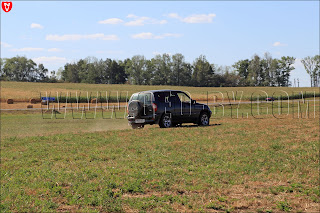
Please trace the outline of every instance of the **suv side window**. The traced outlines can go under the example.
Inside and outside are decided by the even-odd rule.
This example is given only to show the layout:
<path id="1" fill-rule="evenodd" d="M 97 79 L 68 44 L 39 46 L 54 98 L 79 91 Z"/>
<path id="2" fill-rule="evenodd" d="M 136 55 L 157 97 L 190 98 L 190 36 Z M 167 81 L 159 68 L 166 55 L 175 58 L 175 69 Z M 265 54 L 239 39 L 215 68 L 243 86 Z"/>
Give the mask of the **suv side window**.
<path id="1" fill-rule="evenodd" d="M 169 94 L 169 98 L 168 98 L 170 102 L 177 103 L 181 102 L 180 101 L 179 98 L 177 94 L 177 92 L 170 92 Z"/>
<path id="2" fill-rule="evenodd" d="M 169 92 L 159 92 L 155 93 L 155 98 L 157 102 L 162 103 L 168 103 L 169 101 L 169 96 L 170 96 Z"/>
<path id="3" fill-rule="evenodd" d="M 185 93 L 179 92 L 177 94 L 181 102 L 186 103 L 191 103 L 191 101 L 190 97 L 188 97 Z"/>

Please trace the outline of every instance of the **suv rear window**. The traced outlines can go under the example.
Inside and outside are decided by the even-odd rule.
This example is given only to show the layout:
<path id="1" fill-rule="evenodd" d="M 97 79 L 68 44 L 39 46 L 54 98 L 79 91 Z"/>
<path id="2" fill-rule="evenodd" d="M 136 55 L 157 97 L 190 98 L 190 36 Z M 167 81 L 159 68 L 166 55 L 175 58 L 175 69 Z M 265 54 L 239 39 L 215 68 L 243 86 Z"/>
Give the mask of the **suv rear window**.
<path id="1" fill-rule="evenodd" d="M 152 94 L 150 93 L 136 93 L 131 96 L 130 101 L 135 100 L 137 100 L 141 102 L 142 103 L 147 104 L 151 104 L 152 100 Z"/>

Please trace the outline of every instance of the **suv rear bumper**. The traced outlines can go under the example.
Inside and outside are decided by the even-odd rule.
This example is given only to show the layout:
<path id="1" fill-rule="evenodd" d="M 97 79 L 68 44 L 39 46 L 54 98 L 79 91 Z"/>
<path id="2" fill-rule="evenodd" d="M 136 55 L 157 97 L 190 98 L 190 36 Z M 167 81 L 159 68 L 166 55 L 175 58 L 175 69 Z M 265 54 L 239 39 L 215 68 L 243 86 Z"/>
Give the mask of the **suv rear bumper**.
<path id="1" fill-rule="evenodd" d="M 129 123 L 131 124 L 132 123 L 136 123 L 135 121 L 138 119 L 145 119 L 144 123 L 140 123 L 143 124 L 157 124 L 159 119 L 157 118 L 158 116 L 155 117 L 155 119 L 148 117 L 144 117 L 138 118 L 130 117 L 128 116 L 127 118 Z"/>

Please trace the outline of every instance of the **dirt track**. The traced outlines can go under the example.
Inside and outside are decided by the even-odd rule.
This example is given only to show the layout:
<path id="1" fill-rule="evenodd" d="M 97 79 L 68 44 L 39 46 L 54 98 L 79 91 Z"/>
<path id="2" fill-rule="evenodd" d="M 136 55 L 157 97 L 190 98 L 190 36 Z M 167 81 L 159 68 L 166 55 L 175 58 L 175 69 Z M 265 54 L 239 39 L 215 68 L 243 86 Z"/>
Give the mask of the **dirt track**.
<path id="1" fill-rule="evenodd" d="M 1 102 L 0 109 L 18 109 L 16 110 L 27 109 L 28 104 L 33 106 L 33 108 L 41 108 L 41 104 L 40 103 L 34 104 L 32 104 L 28 102 L 15 102 L 12 104 L 8 104 L 4 102 Z M 69 103 L 66 105 L 65 103 L 61 103 L 60 106 L 60 108 L 64 108 L 65 106 L 70 107 L 71 107 L 71 104 Z M 79 107 L 83 107 L 83 106 L 87 107 L 89 105 L 86 103 L 79 103 Z M 116 103 L 109 103 L 109 107 L 113 107 L 113 106 L 117 107 L 119 105 Z M 90 104 L 90 107 L 94 107 L 96 106 L 95 102 L 94 104 Z M 126 103 L 120 103 L 120 106 L 126 106 Z M 59 107 L 57 103 L 54 103 L 55 108 Z M 51 109 L 53 106 L 53 104 L 51 102 L 49 106 Z M 77 107 L 77 104 L 73 103 L 72 106 L 73 107 Z M 42 105 L 42 108 L 47 108 L 47 106 L 46 105 Z M 102 105 L 106 107 L 108 106 L 106 105 L 108 104 L 104 103 Z M 101 105 L 101 103 L 98 103 L 97 106 L 100 107 Z"/>

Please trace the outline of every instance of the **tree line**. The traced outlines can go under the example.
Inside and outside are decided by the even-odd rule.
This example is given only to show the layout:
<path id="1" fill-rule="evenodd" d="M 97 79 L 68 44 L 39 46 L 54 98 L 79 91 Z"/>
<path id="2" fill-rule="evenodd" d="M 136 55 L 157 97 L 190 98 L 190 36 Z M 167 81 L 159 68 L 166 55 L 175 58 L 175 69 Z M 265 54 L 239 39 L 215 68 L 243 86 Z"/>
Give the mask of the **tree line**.
<path id="1" fill-rule="evenodd" d="M 41 64 L 38 65 L 30 59 L 18 56 L 7 59 L 1 59 L 1 80 L 16 81 L 43 82 L 62 82 L 83 83 L 106 84 L 118 84 L 153 85 L 199 86 L 204 87 L 225 87 L 248 86 L 281 86 L 286 87 L 292 85 L 289 80 L 291 72 L 294 70 L 295 57 L 284 56 L 280 58 L 272 58 L 271 54 L 267 53 L 262 57 L 255 55 L 250 59 L 239 60 L 231 66 L 220 66 L 209 62 L 205 56 L 201 55 L 195 59 L 192 63 L 186 61 L 182 54 L 178 53 L 173 55 L 166 54 L 158 55 L 150 59 L 146 59 L 143 55 L 136 55 L 130 58 L 124 60 L 102 59 L 98 59 L 94 57 L 88 57 L 72 63 L 67 63 L 57 71 L 51 71 L 49 76 L 49 71 Z M 320 75 L 320 64 L 319 55 L 312 57 L 307 57 L 301 60 L 311 78 L 311 86 L 318 86 Z"/>

